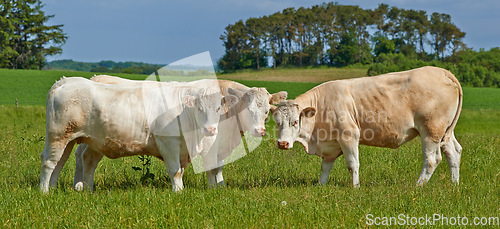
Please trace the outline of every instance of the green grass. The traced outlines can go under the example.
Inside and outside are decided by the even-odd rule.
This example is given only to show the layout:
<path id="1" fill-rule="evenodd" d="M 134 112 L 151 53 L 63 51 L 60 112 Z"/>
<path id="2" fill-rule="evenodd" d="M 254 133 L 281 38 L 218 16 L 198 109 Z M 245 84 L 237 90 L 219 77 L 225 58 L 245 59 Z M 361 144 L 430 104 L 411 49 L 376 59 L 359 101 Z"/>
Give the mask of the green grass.
<path id="1" fill-rule="evenodd" d="M 500 89 L 464 88 L 464 108 L 455 132 L 464 149 L 462 158 L 460 184 L 457 188 L 452 186 L 446 160 L 439 165 L 429 183 L 423 187 L 416 187 L 416 181 L 421 170 L 422 160 L 419 140 L 414 140 L 395 150 L 362 146 L 360 150 L 360 173 L 361 189 L 352 189 L 343 156 L 337 160 L 326 186 L 316 186 L 320 172 L 320 158 L 306 154 L 300 144 L 287 152 L 276 149 L 273 121 L 268 123 L 269 134 L 258 148 L 245 157 L 224 167 L 224 173 L 227 187 L 223 189 L 207 189 L 205 174 L 195 174 L 189 166 L 184 177 L 185 190 L 181 193 L 172 193 L 164 163 L 154 158 L 151 170 L 157 176 L 150 184 L 143 184 L 140 180 L 142 173 L 132 170 L 131 166 L 139 166 L 139 160 L 135 157 L 116 159 L 103 159 L 96 171 L 94 193 L 77 192 L 72 189 L 75 161 L 73 154 L 63 169 L 58 187 L 45 196 L 38 191 L 40 168 L 40 154 L 43 149 L 45 132 L 45 95 L 53 82 L 62 75 L 92 76 L 94 74 L 77 72 L 22 71 L 0 70 L 0 97 L 3 104 L 0 109 L 0 227 L 40 227 L 88 227 L 92 228 L 109 227 L 232 227 L 365 227 L 366 214 L 377 216 L 396 216 L 400 214 L 419 217 L 437 213 L 448 217 L 467 216 L 471 222 L 473 217 L 500 217 L 500 125 Z M 266 86 L 270 92 L 288 90 L 291 99 L 317 84 L 251 81 L 240 81 L 250 86 Z M 16 109 L 12 104 L 10 92 L 31 101 L 29 106 L 23 105 Z M 5 72 L 20 79 L 13 80 Z M 12 89 L 6 94 L 4 87 Z M 37 78 L 35 81 L 21 78 Z"/>

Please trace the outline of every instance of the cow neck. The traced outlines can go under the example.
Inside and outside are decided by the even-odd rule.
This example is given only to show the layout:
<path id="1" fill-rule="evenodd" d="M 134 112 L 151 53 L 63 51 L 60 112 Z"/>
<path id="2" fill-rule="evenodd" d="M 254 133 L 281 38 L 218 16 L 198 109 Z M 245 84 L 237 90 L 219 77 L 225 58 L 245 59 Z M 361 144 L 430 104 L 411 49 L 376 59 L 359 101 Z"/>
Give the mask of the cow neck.
<path id="1" fill-rule="evenodd" d="M 246 141 L 246 139 L 244 135 L 244 132 L 242 128 L 241 121 L 240 123 L 238 112 L 235 113 L 236 117 L 237 123 L 239 130 L 239 131 L 243 144 L 244 147 L 247 155 L 249 154 L 248 145 Z"/>
<path id="2" fill-rule="evenodd" d="M 319 96 L 316 88 L 314 88 L 310 90 L 301 95 L 298 96 L 295 100 L 301 109 L 303 109 L 307 107 L 312 107 L 316 109 L 317 109 L 317 102 L 319 98 Z"/>
<path id="3" fill-rule="evenodd" d="M 237 123 L 238 128 L 239 130 L 240 136 L 244 145 L 245 150 L 248 155 L 249 152 L 248 147 L 245 136 L 244 135 L 244 130 L 243 130 L 241 122 L 239 118 L 239 113 L 236 109 L 235 111 L 235 107 L 231 108 L 229 108 L 225 114 L 227 120 L 228 119 L 229 119 L 233 113 L 234 113 Z"/>
<path id="4" fill-rule="evenodd" d="M 303 109 L 308 107 L 312 107 L 318 110 L 318 106 L 317 102 L 320 98 L 317 92 L 316 88 L 314 88 L 299 96 L 295 99 L 299 107 L 299 109 Z M 308 154 L 315 153 L 310 151 L 314 151 L 312 145 L 310 148 L 311 138 L 313 133 L 313 129 L 308 129 L 306 130 L 301 124 L 300 128 L 300 132 L 298 138 L 295 140 L 300 143 L 304 146 L 305 150 Z M 315 117 L 316 116 L 312 117 L 314 123 L 314 121 Z"/>

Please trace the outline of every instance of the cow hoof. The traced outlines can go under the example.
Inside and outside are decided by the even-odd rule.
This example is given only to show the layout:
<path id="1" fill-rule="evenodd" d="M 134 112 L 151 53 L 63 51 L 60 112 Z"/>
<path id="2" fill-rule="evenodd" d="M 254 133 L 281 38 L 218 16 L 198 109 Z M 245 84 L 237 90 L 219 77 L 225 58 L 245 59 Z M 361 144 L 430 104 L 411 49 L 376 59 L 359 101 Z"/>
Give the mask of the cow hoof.
<path id="1" fill-rule="evenodd" d="M 220 181 L 222 182 L 217 183 L 217 187 L 220 188 L 225 188 L 226 186 L 225 182 L 224 181 Z"/>
<path id="2" fill-rule="evenodd" d="M 180 193 L 183 189 L 176 186 L 171 190 L 176 193 Z"/>
<path id="3" fill-rule="evenodd" d="M 84 187 L 83 182 L 77 182 L 79 183 L 75 184 L 75 187 L 74 187 L 76 191 L 83 191 L 84 189 Z"/>

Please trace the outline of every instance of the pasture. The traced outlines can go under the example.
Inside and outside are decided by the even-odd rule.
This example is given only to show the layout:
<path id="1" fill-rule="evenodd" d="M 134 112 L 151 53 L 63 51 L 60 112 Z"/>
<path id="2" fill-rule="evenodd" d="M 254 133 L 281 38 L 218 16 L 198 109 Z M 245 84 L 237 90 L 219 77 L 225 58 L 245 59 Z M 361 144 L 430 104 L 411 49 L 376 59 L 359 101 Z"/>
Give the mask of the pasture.
<path id="1" fill-rule="evenodd" d="M 141 182 L 142 172 L 133 170 L 131 166 L 141 166 L 137 157 L 117 159 L 103 159 L 96 170 L 94 192 L 77 192 L 72 189 L 75 161 L 74 154 L 70 157 L 61 174 L 58 186 L 45 196 L 39 191 L 40 155 L 44 147 L 45 127 L 45 104 L 46 94 L 51 85 L 63 75 L 91 77 L 93 73 L 77 72 L 11 70 L 0 70 L 0 227 L 35 227 L 39 228 L 56 227 L 140 227 L 194 227 L 198 228 L 231 227 L 297 227 L 301 228 L 338 227 L 366 227 L 366 215 L 371 214 L 375 217 L 396 217 L 401 214 L 410 217 L 423 217 L 437 214 L 447 217 L 467 217 L 471 224 L 473 217 L 500 217 L 500 90 L 487 88 L 464 88 L 464 105 L 455 133 L 463 148 L 459 186 L 452 186 L 447 163 L 443 160 L 428 183 L 423 187 L 417 187 L 416 182 L 422 167 L 420 142 L 417 138 L 397 150 L 360 146 L 360 189 L 353 189 L 350 185 L 350 177 L 342 155 L 337 161 L 326 186 L 316 186 L 319 177 L 321 161 L 319 157 L 307 155 L 300 144 L 287 152 L 275 148 L 274 121 L 268 123 L 268 133 L 259 147 L 245 157 L 224 167 L 224 174 L 227 187 L 219 189 L 208 189 L 205 174 L 194 174 L 191 166 L 187 168 L 184 177 L 185 190 L 180 193 L 172 193 L 164 163 L 154 158 L 150 170 L 157 176 L 148 183 Z M 286 89 L 291 99 L 319 83 L 289 82 L 248 81 L 236 79 L 248 86 L 265 86 L 271 93 Z M 146 77 L 139 75 L 119 75 L 126 78 L 141 79 Z M 19 105 L 17 109 L 13 103 L 17 97 Z M 225 74 L 223 78 L 237 78 Z M 306 74 L 309 70 L 296 70 Z"/>

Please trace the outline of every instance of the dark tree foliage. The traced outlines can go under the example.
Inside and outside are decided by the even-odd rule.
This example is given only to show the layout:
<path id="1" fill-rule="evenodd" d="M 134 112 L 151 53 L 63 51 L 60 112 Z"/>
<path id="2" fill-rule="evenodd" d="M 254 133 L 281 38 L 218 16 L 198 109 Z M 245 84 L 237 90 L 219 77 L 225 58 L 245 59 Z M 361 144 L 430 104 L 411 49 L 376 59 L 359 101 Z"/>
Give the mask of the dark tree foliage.
<path id="1" fill-rule="evenodd" d="M 66 70 L 87 71 L 99 73 L 117 73 L 140 74 L 150 74 L 157 71 L 157 70 L 165 65 L 154 64 L 150 64 L 139 62 L 116 62 L 108 60 L 95 63 L 72 61 L 74 60 L 56 60 L 48 63 L 48 68 L 56 70 Z"/>
<path id="2" fill-rule="evenodd" d="M 271 15 L 258 18 L 250 18 L 245 21 L 241 20 L 227 26 L 224 33 L 220 38 L 224 43 L 226 52 L 217 65 L 221 70 L 228 71 L 247 68 L 257 69 L 267 66 L 269 61 L 273 67 L 280 66 L 315 66 L 319 65 L 342 66 L 357 64 L 371 64 L 380 54 L 401 53 L 406 57 L 435 60 L 441 60 L 466 48 L 462 40 L 466 35 L 452 23 L 450 15 L 438 13 L 428 15 L 426 11 L 409 10 L 401 9 L 382 4 L 374 10 L 363 9 L 358 6 L 342 5 L 335 3 L 326 3 L 308 8 L 287 8 L 282 11 Z"/>
<path id="3" fill-rule="evenodd" d="M 4 68 L 21 69 L 40 69 L 45 65 L 46 61 L 45 57 L 48 56 L 62 53 L 61 45 L 65 43 L 67 37 L 62 30 L 63 25 L 54 25 L 50 26 L 46 23 L 55 15 L 46 15 L 42 10 L 43 5 L 40 0 L 0 0 L 0 67 Z"/>

